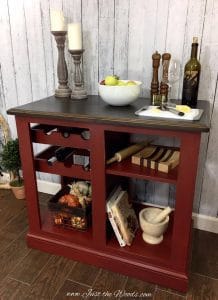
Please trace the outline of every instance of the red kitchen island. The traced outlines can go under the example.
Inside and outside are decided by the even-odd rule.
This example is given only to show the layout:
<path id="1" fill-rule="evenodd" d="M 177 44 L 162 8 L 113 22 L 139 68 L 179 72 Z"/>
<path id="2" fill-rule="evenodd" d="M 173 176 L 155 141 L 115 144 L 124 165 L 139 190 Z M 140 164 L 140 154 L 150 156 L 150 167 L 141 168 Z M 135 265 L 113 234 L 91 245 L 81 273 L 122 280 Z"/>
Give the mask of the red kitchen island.
<path id="1" fill-rule="evenodd" d="M 204 110 L 202 118 L 198 121 L 191 121 L 168 119 L 158 119 L 136 116 L 135 112 L 144 105 L 149 104 L 149 100 L 140 98 L 132 105 L 124 107 L 114 107 L 107 105 L 97 96 L 89 96 L 87 100 L 73 101 L 69 99 L 51 97 L 8 110 L 8 114 L 15 115 L 20 146 L 20 150 L 24 177 L 28 212 L 29 228 L 27 236 L 27 243 L 30 247 L 108 269 L 147 281 L 185 292 L 188 287 L 188 278 L 191 244 L 192 218 L 192 210 L 201 134 L 209 131 L 209 103 L 205 101 L 199 101 L 199 107 Z M 175 209 L 170 216 L 170 223 L 162 243 L 155 245 L 146 244 L 141 237 L 140 228 L 131 246 L 120 247 L 114 234 L 109 231 L 106 210 L 106 199 L 116 183 L 123 183 L 128 192 L 130 178 L 173 184 L 176 188 Z M 49 211 L 45 205 L 41 208 L 39 204 L 36 177 L 36 171 L 61 175 L 63 184 L 66 179 L 73 178 L 90 181 L 92 186 L 92 222 L 88 229 L 84 231 L 68 229 L 56 226 L 52 223 Z M 132 164 L 130 157 L 119 163 L 106 165 L 105 161 L 112 156 L 114 152 L 128 145 L 131 136 L 136 134 L 144 137 L 155 136 L 166 138 L 175 138 L 179 140 L 180 156 L 180 165 L 168 173 L 160 172 Z M 79 165 L 66 165 L 59 161 L 52 165 L 48 165 L 47 160 L 52 154 L 56 146 L 64 146 L 90 152 L 90 169 L 85 169 Z M 33 143 L 47 144 L 48 148 L 37 155 L 33 153 Z M 80 132 L 89 132 L 88 138 L 84 138 Z M 70 134 L 66 138 L 62 133 L 70 129 Z"/>

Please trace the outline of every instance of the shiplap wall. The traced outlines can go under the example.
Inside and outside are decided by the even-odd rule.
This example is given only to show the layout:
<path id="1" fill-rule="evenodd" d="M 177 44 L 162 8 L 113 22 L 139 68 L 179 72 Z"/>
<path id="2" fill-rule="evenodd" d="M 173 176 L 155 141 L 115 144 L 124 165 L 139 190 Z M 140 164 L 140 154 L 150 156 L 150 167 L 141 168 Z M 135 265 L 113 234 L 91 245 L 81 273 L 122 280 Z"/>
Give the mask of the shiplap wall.
<path id="1" fill-rule="evenodd" d="M 143 84 L 142 96 L 149 96 L 152 66 L 151 55 L 157 49 L 160 53 L 170 52 L 173 57 L 180 60 L 183 68 L 190 55 L 192 36 L 199 36 L 199 55 L 202 67 L 202 71 L 199 92 L 199 99 L 207 99 L 211 105 L 211 129 L 210 134 L 204 134 L 202 138 L 200 158 L 195 196 L 194 211 L 211 216 L 217 216 L 218 204 L 218 162 L 217 158 L 218 142 L 218 94 L 217 90 L 218 72 L 218 0 L 96 0 L 0 0 L 0 109 L 7 119 L 10 125 L 12 136 L 16 136 L 16 128 L 13 116 L 6 116 L 6 110 L 11 107 L 40 99 L 53 94 L 57 83 L 56 69 L 57 59 L 57 52 L 56 45 L 50 31 L 50 9 L 62 9 L 68 22 L 82 22 L 84 54 L 84 76 L 87 89 L 89 94 L 98 94 L 97 82 L 109 74 L 117 74 L 122 78 L 141 80 Z M 157 190 L 150 202 L 165 200 L 161 204 L 172 200 L 173 190 L 168 186 L 164 187 L 151 183 L 150 189 Z M 181 80 L 176 83 L 172 91 L 174 98 L 181 98 L 182 82 L 182 73 Z M 68 65 L 70 83 L 71 83 L 73 67 L 70 57 L 66 50 L 66 58 Z M 40 174 L 41 179 L 54 181 L 57 179 L 47 174 Z"/>

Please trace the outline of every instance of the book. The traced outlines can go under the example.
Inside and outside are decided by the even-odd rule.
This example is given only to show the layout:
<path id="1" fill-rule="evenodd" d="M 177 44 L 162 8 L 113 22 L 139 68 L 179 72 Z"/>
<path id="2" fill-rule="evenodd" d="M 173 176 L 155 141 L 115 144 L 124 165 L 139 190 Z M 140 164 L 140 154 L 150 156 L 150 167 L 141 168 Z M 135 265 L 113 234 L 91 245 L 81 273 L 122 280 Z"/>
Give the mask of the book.
<path id="1" fill-rule="evenodd" d="M 119 195 L 121 191 L 122 191 L 121 186 L 117 186 L 119 187 L 115 187 L 109 196 L 107 201 L 106 208 L 106 209 L 110 223 L 117 239 L 121 247 L 127 246 L 124 240 L 123 239 L 122 234 L 119 227 L 118 226 L 113 215 L 111 208 L 111 206 Z"/>
<path id="2" fill-rule="evenodd" d="M 134 210 L 129 202 L 128 198 L 128 193 L 122 190 L 117 192 L 116 197 L 113 197 L 111 202 L 109 199 L 108 203 L 110 207 L 111 213 L 117 227 L 120 234 L 120 236 L 125 243 L 126 245 L 130 246 L 135 236 L 135 234 L 139 226 L 138 224 L 138 220 L 137 218 Z"/>

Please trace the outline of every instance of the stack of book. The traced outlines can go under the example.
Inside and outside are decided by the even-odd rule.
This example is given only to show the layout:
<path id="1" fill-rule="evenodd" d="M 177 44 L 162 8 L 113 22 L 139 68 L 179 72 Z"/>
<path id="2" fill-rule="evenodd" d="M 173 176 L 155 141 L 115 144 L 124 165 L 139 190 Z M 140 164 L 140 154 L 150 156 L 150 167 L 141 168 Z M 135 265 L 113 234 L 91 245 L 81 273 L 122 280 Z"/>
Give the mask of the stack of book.
<path id="1" fill-rule="evenodd" d="M 162 172 L 167 173 L 172 169 L 176 167 L 179 163 L 180 155 L 180 151 L 173 148 L 162 146 L 149 145 L 138 152 L 131 157 L 131 162 L 138 165 L 153 169 L 155 169 Z"/>
<path id="2" fill-rule="evenodd" d="M 128 245 L 129 246 L 131 245 L 134 238 L 139 225 L 138 226 L 138 221 L 134 210 L 129 202 L 128 198 L 128 194 L 126 191 L 122 190 L 121 186 L 116 186 L 110 195 L 107 200 L 106 208 L 109 220 L 113 229 L 117 239 L 121 247 Z"/>

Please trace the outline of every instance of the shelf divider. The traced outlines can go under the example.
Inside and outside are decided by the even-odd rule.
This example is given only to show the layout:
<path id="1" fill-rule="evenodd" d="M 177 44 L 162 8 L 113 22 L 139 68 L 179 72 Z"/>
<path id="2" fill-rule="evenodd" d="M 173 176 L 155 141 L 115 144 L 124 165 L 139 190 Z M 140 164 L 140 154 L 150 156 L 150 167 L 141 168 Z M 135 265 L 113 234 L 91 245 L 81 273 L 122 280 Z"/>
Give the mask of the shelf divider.
<path id="1" fill-rule="evenodd" d="M 91 135 L 92 136 L 91 143 L 90 153 L 91 169 L 91 173 L 92 195 L 92 215 L 93 237 L 95 244 L 101 247 L 105 247 L 106 243 L 106 220 L 105 216 L 106 208 L 106 188 L 105 163 L 105 141 L 104 130 L 97 126 L 92 128 Z"/>

